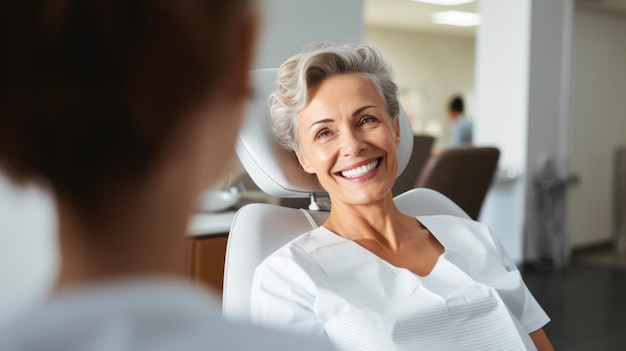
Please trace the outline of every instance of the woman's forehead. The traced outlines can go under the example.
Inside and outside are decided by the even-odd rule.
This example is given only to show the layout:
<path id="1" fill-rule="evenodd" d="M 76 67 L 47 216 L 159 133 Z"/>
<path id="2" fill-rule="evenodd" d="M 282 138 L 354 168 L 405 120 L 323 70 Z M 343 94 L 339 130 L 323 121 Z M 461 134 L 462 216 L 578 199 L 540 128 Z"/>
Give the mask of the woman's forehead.
<path id="1" fill-rule="evenodd" d="M 344 74 L 331 77 L 326 79 L 310 89 L 308 93 L 308 102 L 304 109 L 300 112 L 300 115 L 308 115 L 311 111 L 317 115 L 322 114 L 328 116 L 339 113 L 344 114 L 351 114 L 364 106 L 371 106 L 379 108 L 384 108 L 385 104 L 374 84 L 367 79 L 357 74 Z"/>

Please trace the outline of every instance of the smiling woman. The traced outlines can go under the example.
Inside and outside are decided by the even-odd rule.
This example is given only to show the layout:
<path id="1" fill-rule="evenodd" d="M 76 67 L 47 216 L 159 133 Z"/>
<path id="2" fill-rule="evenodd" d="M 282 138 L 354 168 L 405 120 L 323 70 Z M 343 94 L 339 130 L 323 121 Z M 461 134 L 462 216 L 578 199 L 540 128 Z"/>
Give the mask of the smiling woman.
<path id="1" fill-rule="evenodd" d="M 326 79 L 309 91 L 309 104 L 298 114 L 297 131 L 299 145 L 295 152 L 304 170 L 309 173 L 315 173 L 320 183 L 332 196 L 331 201 L 338 206 L 343 202 L 368 204 L 385 198 L 395 179 L 398 167 L 397 156 L 395 152 L 400 140 L 398 118 L 392 120 L 387 112 L 383 99 L 369 80 L 357 74 L 341 74 Z"/>
<path id="2" fill-rule="evenodd" d="M 253 319 L 258 323 L 301 332 L 327 335 L 341 350 L 503 350 L 552 349 L 542 327 L 550 320 L 527 289 L 515 265 L 489 230 L 480 223 L 451 216 L 409 216 L 400 212 L 394 202 L 391 191 L 398 171 L 397 147 L 400 141 L 399 105 L 391 68 L 374 48 L 362 45 L 315 44 L 285 62 L 279 70 L 276 90 L 269 99 L 275 136 L 281 144 L 295 153 L 304 171 L 315 175 L 332 200 L 331 212 L 323 226 L 300 236 L 270 256 L 257 268 L 252 288 L 251 309 Z"/>

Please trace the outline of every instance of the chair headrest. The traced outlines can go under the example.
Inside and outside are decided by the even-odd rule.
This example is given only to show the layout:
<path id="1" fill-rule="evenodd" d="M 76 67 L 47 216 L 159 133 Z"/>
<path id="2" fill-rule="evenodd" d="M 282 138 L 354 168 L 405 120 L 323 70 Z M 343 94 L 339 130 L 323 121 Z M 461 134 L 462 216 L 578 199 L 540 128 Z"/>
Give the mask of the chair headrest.
<path id="1" fill-rule="evenodd" d="M 249 175 L 261 190 L 274 197 L 308 197 L 313 193 L 326 193 L 318 182 L 316 176 L 305 172 L 301 167 L 294 153 L 286 150 L 277 143 L 272 132 L 270 111 L 267 102 L 269 95 L 274 91 L 277 74 L 277 68 L 253 70 L 252 74 L 254 97 L 248 106 L 240 132 L 236 148 L 237 155 Z M 398 175 L 402 173 L 408 162 L 412 151 L 413 137 L 412 129 L 406 113 L 401 107 L 400 118 L 401 140 L 397 150 L 398 156 Z"/>

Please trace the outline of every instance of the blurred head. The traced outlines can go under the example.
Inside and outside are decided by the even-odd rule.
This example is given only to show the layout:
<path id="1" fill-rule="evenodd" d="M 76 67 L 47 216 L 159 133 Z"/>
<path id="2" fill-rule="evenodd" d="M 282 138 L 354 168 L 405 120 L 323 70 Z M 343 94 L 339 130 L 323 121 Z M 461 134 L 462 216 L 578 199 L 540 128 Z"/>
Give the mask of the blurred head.
<path id="1" fill-rule="evenodd" d="M 242 38 L 249 29 L 251 7 L 248 0 L 189 0 L 173 1 L 103 0 L 75 1 L 41 0 L 6 2 L 0 5 L 0 74 L 3 78 L 0 84 L 0 166 L 17 183 L 39 178 L 49 184 L 55 192 L 84 212 L 94 212 L 115 184 L 137 182 L 153 168 L 183 126 L 193 123 L 192 119 L 211 119 L 216 127 L 225 129 L 233 136 L 212 146 L 219 150 L 232 146 L 241 116 L 211 113 L 206 101 L 217 101 L 224 95 L 240 95 L 242 102 L 247 92 L 247 70 L 242 69 L 251 51 L 242 46 Z"/>
<path id="2" fill-rule="evenodd" d="M 284 147 L 291 150 L 298 150 L 298 141 L 296 127 L 299 112 L 303 110 L 309 102 L 309 91 L 325 80 L 336 75 L 355 73 L 370 81 L 384 101 L 389 117 L 394 121 L 398 119 L 399 113 L 398 89 L 393 80 L 393 71 L 391 67 L 377 50 L 366 45 L 350 44 L 316 43 L 308 46 L 300 53 L 285 61 L 279 68 L 276 89 L 269 99 L 273 130 L 278 142 Z"/>
<path id="3" fill-rule="evenodd" d="M 464 111 L 464 105 L 463 98 L 460 96 L 455 96 L 450 100 L 448 110 L 452 118 L 454 118 L 458 116 L 463 115 Z"/>

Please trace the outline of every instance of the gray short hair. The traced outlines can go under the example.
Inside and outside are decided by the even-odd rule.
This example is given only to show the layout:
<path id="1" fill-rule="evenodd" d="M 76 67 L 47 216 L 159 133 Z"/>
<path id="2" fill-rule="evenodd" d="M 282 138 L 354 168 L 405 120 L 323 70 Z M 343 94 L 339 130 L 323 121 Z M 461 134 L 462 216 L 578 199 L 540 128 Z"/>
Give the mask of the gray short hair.
<path id="1" fill-rule="evenodd" d="M 285 148 L 291 150 L 297 150 L 298 146 L 297 133 L 297 114 L 304 109 L 308 102 L 308 90 L 328 78 L 336 75 L 348 73 L 355 73 L 359 74 L 372 82 L 383 99 L 388 113 L 393 122 L 397 119 L 400 111 L 397 86 L 393 81 L 394 72 L 391 66 L 376 49 L 366 45 L 356 44 L 338 44 L 326 43 L 309 44 L 301 53 L 290 58 L 281 65 L 278 72 L 276 89 L 270 96 L 268 101 L 271 115 L 273 132 L 277 141 Z"/>

